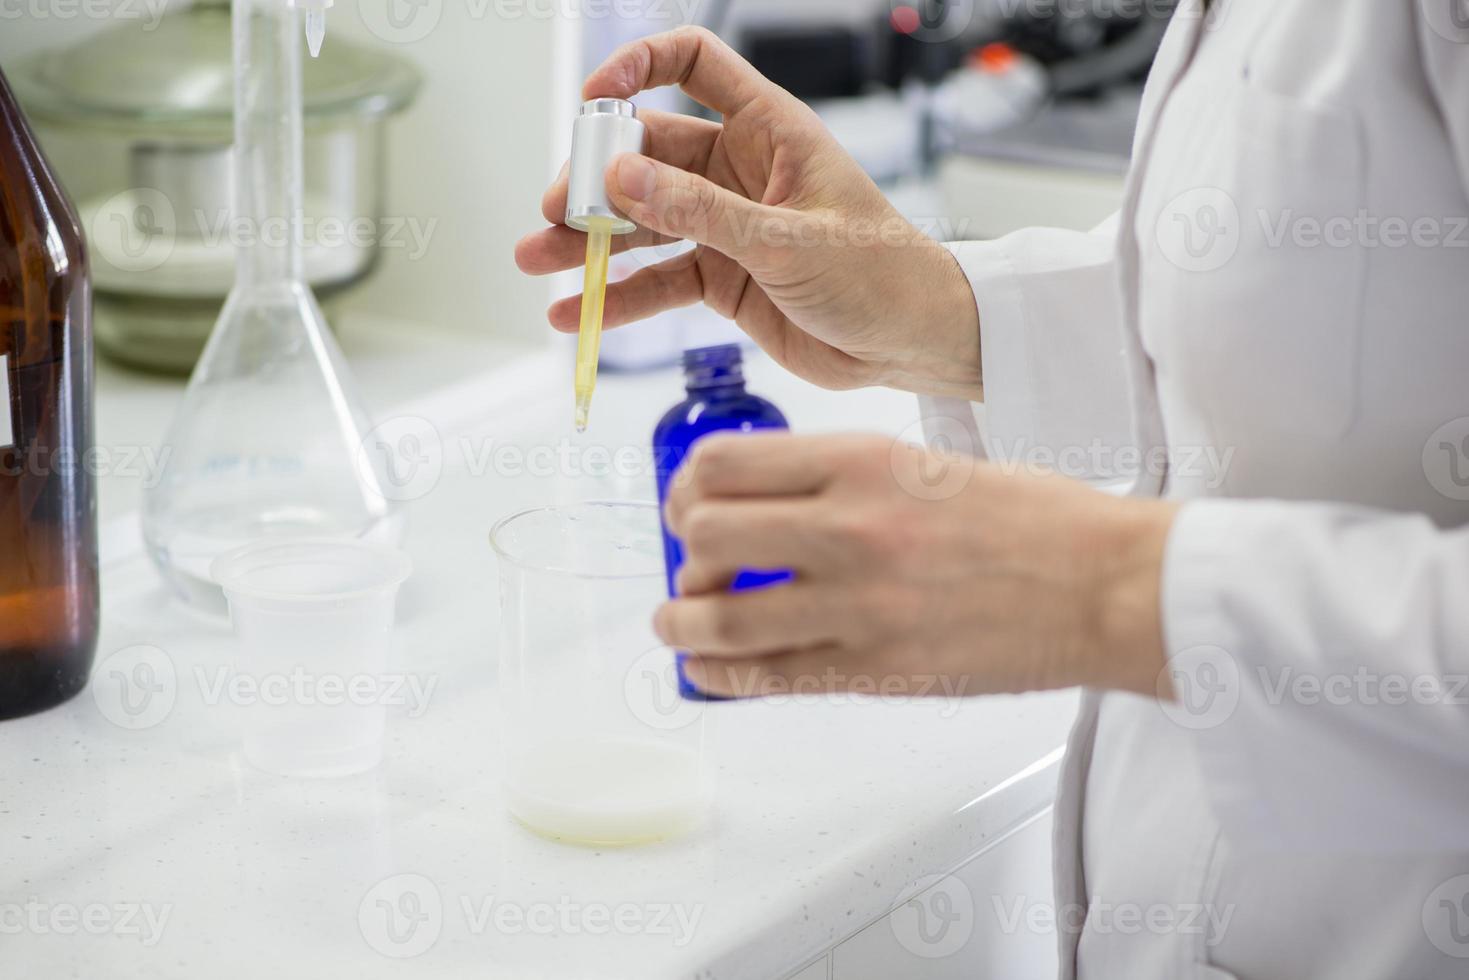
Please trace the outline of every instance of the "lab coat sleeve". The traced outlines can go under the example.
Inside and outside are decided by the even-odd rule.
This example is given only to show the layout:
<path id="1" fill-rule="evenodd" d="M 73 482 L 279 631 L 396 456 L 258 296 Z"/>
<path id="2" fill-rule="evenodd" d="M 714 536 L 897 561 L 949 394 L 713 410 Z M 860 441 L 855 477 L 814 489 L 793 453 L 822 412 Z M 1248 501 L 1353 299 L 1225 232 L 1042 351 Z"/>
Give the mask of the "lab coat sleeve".
<path id="1" fill-rule="evenodd" d="M 1091 233 L 1043 228 L 1024 230 L 994 241 L 948 244 L 973 288 L 979 315 L 984 390 L 982 453 L 999 462 L 1039 466 L 1080 479 L 1110 481 L 1117 478 L 1119 450 L 1134 443 L 1126 367 L 1123 356 L 1120 289 L 1115 262 L 1115 217 Z M 976 406 L 960 400 L 924 400 L 931 434 L 935 417 L 955 423 L 953 428 L 975 430 Z"/>
<path id="2" fill-rule="evenodd" d="M 1326 504 L 1207 500 L 1186 504 L 1170 538 L 1164 572 L 1163 617 L 1176 703 L 1159 705 L 1174 721 L 1196 731 L 1196 747 L 1223 831 L 1238 847 L 1387 851 L 1469 851 L 1469 529 L 1442 531 L 1423 517 Z"/>

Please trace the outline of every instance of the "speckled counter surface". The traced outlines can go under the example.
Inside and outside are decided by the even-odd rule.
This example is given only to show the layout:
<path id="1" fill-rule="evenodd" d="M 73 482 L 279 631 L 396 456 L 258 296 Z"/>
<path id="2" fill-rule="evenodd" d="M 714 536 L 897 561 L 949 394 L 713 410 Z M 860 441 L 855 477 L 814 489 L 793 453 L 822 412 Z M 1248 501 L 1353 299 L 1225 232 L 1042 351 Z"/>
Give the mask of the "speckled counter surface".
<path id="1" fill-rule="evenodd" d="M 441 470 L 411 508 L 410 550 L 419 569 L 402 594 L 393 669 L 435 684 L 426 703 L 391 710 L 386 761 L 371 774 L 335 781 L 286 781 L 256 772 L 241 759 L 233 730 L 207 689 L 223 656 L 224 627 L 179 607 L 138 552 L 112 548 L 105 569 L 104 631 L 92 690 L 47 715 L 0 725 L 0 972 L 6 978 L 492 977 L 513 980 L 772 978 L 783 976 L 896 907 L 918 881 L 949 871 L 1048 805 L 1075 695 L 888 703 L 852 699 L 712 705 L 720 794 L 710 824 L 685 840 L 625 850 L 587 850 L 538 839 L 506 816 L 498 784 L 495 569 L 484 538 L 490 523 L 513 508 L 568 496 L 640 495 L 645 474 L 573 475 L 515 469 L 515 451 L 549 447 L 585 464 L 587 445 L 640 447 L 660 408 L 678 394 L 672 372 L 604 382 L 591 436 L 567 443 L 563 384 L 545 386 L 561 398 L 497 412 L 471 425 L 433 419 L 442 440 Z M 761 365 L 752 365 L 752 387 L 782 403 L 798 428 L 904 431 L 917 419 L 910 399 L 885 393 L 823 396 Z"/>

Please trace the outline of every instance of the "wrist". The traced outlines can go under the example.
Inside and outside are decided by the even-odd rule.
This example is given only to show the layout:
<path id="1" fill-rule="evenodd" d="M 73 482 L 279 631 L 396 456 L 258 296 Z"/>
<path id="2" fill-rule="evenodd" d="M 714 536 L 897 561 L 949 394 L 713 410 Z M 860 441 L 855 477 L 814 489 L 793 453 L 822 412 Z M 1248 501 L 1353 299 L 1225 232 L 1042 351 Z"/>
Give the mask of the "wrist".
<path id="1" fill-rule="evenodd" d="M 959 262 L 948 249 L 915 229 L 916 238 L 909 250 L 912 259 L 905 280 L 908 299 L 904 306 L 911 311 L 910 328 L 904 337 L 904 350 L 891 358 L 883 382 L 887 386 L 925 395 L 959 398 L 975 402 L 983 401 L 979 312 L 973 290 Z"/>
<path id="2" fill-rule="evenodd" d="M 1102 562 L 1094 593 L 1097 604 L 1094 620 L 1097 630 L 1094 668 L 1086 682 L 1091 687 L 1158 696 L 1158 680 L 1166 664 L 1162 610 L 1162 579 L 1168 539 L 1180 509 L 1178 504 L 1155 501 L 1123 500 L 1119 504 L 1107 536 L 1107 560 Z"/>

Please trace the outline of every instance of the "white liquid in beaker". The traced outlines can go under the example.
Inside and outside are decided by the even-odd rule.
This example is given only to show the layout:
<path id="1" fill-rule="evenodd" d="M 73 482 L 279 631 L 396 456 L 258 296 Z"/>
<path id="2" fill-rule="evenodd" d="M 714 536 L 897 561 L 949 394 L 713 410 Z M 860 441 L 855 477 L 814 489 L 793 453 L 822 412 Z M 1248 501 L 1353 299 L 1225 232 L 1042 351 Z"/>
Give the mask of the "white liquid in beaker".
<path id="1" fill-rule="evenodd" d="M 569 742 L 542 743 L 514 761 L 506 789 L 509 810 L 531 829 L 554 838 L 580 843 L 612 845 L 640 843 L 678 836 L 701 822 L 711 803 L 711 785 L 696 751 L 651 740 L 629 739 L 593 743 Z"/>

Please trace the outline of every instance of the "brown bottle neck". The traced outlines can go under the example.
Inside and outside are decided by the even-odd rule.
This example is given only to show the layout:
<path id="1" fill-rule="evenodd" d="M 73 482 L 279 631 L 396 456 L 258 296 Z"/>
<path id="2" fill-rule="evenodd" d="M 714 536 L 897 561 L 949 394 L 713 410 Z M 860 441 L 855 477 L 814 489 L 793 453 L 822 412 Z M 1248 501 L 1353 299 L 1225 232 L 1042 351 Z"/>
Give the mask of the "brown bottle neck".
<path id="1" fill-rule="evenodd" d="M 53 361 L 60 356 L 68 330 L 85 327 L 90 313 L 85 243 L 76 213 L 44 155 L 4 74 L 0 71 L 0 353 L 8 354 L 16 367 Z"/>
<path id="2" fill-rule="evenodd" d="M 27 230 L 40 235 L 44 248 L 49 243 L 60 243 L 62 255 L 53 256 L 53 265 L 85 267 L 84 237 L 75 207 L 57 177 L 18 102 L 4 72 L 0 69 L 0 200 L 3 204 L 0 220 L 14 228 Z M 11 237 L 20 239 L 22 232 L 14 232 Z"/>

